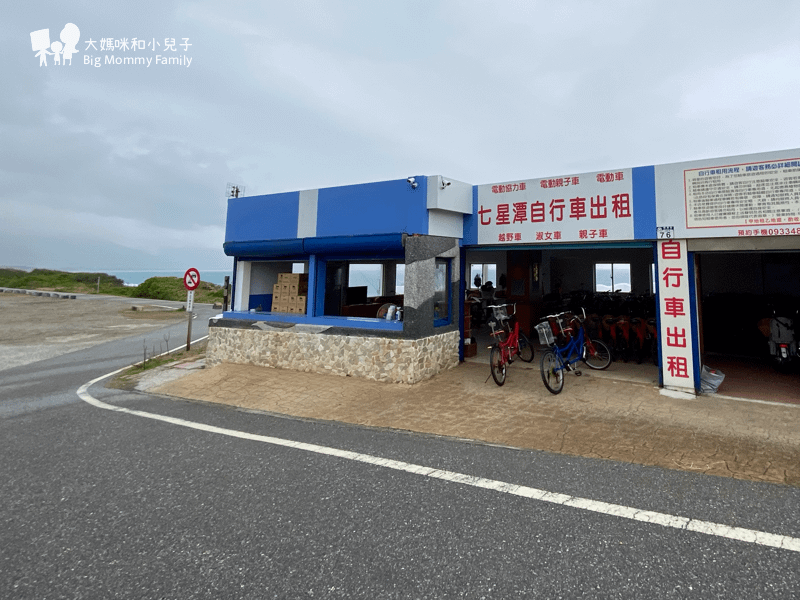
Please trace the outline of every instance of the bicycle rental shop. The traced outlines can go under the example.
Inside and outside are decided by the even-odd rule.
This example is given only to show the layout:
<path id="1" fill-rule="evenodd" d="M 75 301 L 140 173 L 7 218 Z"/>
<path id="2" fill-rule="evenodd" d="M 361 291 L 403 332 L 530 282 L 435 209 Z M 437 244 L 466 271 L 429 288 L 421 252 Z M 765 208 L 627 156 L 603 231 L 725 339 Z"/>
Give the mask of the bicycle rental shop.
<path id="1" fill-rule="evenodd" d="M 416 175 L 395 180 L 228 199 L 224 252 L 234 260 L 230 309 L 211 320 L 208 363 L 232 362 L 359 377 L 388 382 L 417 383 L 465 360 L 488 361 L 493 304 L 513 304 L 521 331 L 537 343 L 534 328 L 543 318 L 563 311 L 586 312 L 588 332 L 612 347 L 615 368 L 674 391 L 696 394 L 703 391 L 750 398 L 800 400 L 800 368 L 772 368 L 769 318 L 779 315 L 800 324 L 800 149 L 657 165 L 631 167 L 476 185 L 437 175 Z M 799 362 L 794 341 L 790 357 Z"/>

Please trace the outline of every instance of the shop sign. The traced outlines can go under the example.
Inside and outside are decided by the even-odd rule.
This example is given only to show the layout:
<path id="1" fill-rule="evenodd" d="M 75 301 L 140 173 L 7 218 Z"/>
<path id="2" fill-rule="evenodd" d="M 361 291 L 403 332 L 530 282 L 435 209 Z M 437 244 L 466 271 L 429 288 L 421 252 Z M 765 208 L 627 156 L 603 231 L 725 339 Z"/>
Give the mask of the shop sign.
<path id="1" fill-rule="evenodd" d="M 515 244 L 565 242 L 590 242 L 634 239 L 632 183 L 632 169 L 623 169 L 609 172 L 589 173 L 478 186 L 478 244 Z"/>
<path id="2" fill-rule="evenodd" d="M 661 346 L 663 383 L 665 387 L 688 389 L 694 390 L 694 372 L 689 275 L 686 240 L 667 239 L 658 241 L 658 281 L 660 304 L 660 319 L 661 325 L 659 336 Z"/>
<path id="3" fill-rule="evenodd" d="M 673 227 L 678 238 L 796 236 L 800 235 L 800 150 L 744 156 L 735 159 L 718 159 L 714 162 L 698 161 L 656 167 L 658 229 Z"/>

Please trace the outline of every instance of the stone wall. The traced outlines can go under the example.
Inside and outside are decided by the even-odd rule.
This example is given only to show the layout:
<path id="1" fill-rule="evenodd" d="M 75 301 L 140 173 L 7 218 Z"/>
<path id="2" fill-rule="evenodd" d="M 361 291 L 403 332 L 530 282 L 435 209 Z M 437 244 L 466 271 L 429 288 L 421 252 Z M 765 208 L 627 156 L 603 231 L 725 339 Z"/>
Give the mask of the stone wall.
<path id="1" fill-rule="evenodd" d="M 355 376 L 385 382 L 413 384 L 431 377 L 440 371 L 458 366 L 459 331 L 452 331 L 420 339 L 405 339 L 310 333 L 287 330 L 271 330 L 210 327 L 206 365 L 211 366 L 224 362 L 255 365 L 345 376 Z"/>

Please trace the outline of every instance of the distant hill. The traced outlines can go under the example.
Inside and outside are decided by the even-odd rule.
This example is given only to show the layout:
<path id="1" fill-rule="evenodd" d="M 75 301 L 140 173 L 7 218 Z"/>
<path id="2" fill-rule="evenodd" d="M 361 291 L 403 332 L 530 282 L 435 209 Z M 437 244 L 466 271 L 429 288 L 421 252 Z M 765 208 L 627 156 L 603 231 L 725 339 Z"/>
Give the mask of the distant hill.
<path id="1" fill-rule="evenodd" d="M 120 278 L 104 273 L 74 273 L 44 269 L 35 269 L 30 272 L 11 268 L 0 268 L 0 287 L 76 293 L 97 294 L 99 281 L 99 293 L 103 294 L 139 298 L 169 300 L 181 302 L 186 300 L 186 290 L 180 277 L 151 277 L 135 287 L 126 287 Z M 212 303 L 221 301 L 223 297 L 222 287 L 212 283 L 202 281 L 195 293 L 195 303 Z"/>

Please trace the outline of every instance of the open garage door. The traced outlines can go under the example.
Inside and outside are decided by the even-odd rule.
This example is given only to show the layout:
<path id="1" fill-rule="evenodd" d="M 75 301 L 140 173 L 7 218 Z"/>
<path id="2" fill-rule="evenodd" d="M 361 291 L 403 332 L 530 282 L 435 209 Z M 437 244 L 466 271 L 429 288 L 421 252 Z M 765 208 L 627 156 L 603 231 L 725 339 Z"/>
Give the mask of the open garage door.
<path id="1" fill-rule="evenodd" d="M 788 340 L 796 340 L 796 330 L 800 333 L 800 250 L 773 250 L 765 248 L 736 251 L 729 244 L 726 250 L 696 252 L 700 308 L 701 350 L 704 364 L 719 368 L 726 376 L 720 394 L 757 399 L 800 402 L 800 359 L 795 356 L 784 365 L 779 365 L 774 355 L 776 331 L 773 319 L 777 317 L 784 326 L 779 335 Z"/>

